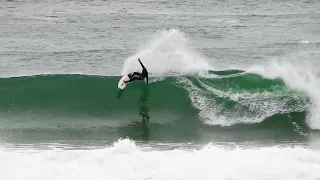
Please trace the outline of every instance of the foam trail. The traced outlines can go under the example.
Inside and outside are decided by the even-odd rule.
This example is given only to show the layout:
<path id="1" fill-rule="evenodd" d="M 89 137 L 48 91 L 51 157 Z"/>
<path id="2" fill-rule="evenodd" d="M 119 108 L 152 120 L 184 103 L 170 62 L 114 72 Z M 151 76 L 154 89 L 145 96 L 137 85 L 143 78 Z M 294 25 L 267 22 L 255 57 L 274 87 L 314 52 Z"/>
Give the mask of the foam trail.
<path id="1" fill-rule="evenodd" d="M 139 52 L 125 60 L 121 74 L 124 75 L 134 71 L 141 71 L 141 68 L 137 60 L 138 56 L 148 69 L 151 75 L 174 74 L 197 73 L 205 72 L 209 69 L 212 69 L 205 59 L 190 47 L 188 38 L 182 32 L 177 29 L 169 29 L 171 30 L 166 30 L 156 33 L 154 37 L 144 46 L 143 46 Z"/>
<path id="2" fill-rule="evenodd" d="M 286 84 L 286 86 L 290 88 L 306 94 L 310 97 L 312 102 L 312 106 L 309 110 L 310 115 L 308 119 L 308 123 L 311 129 L 320 129 L 320 83 L 312 71 L 312 68 L 308 68 L 306 64 L 302 65 L 294 65 L 291 63 L 285 61 L 281 62 L 274 60 L 266 66 L 256 66 L 249 68 L 247 72 L 256 73 L 268 78 L 272 79 L 277 78 L 281 78 Z"/>
<path id="3" fill-rule="evenodd" d="M 239 148 L 229 148 L 216 146 L 209 144 L 198 150 L 194 149 L 155 150 L 151 149 L 144 151 L 132 141 L 128 139 L 116 141 L 111 147 L 102 149 L 80 150 L 67 150 L 56 148 L 45 150 L 36 150 L 28 149 L 24 150 L 0 149 L 0 179 L 49 179 L 91 179 L 98 180 L 106 179 L 110 180 L 131 179 L 133 180 L 148 179 L 160 180 L 165 179 L 269 179 L 316 179 L 320 178 L 320 153 L 316 151 L 300 147 L 289 147 Z"/>
<path id="4" fill-rule="evenodd" d="M 306 102 L 303 97 L 295 96 L 286 96 L 286 94 L 281 94 L 281 98 L 276 94 L 271 93 L 267 92 L 257 93 L 235 93 L 227 91 L 222 91 L 214 88 L 200 81 L 197 82 L 203 87 L 201 88 L 197 87 L 190 81 L 185 78 L 180 81 L 189 92 L 190 98 L 194 106 L 200 110 L 199 115 L 206 124 L 210 125 L 214 125 L 229 126 L 237 124 L 247 124 L 258 123 L 263 121 L 267 118 L 275 114 L 287 113 L 297 111 L 304 111 Z M 223 98 L 226 102 L 229 100 L 236 102 L 234 106 L 226 109 L 218 99 Z M 286 106 L 287 102 L 293 99 L 301 103 L 301 106 L 293 106 L 295 107 Z M 219 98 L 214 98 L 210 95 L 218 96 Z"/>

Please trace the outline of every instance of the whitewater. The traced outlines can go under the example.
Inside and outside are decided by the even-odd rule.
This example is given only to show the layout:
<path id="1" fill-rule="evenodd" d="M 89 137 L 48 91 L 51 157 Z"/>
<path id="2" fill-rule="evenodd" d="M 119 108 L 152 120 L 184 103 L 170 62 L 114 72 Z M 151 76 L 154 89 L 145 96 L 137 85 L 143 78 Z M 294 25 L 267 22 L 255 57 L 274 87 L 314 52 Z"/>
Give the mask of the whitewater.
<path id="1" fill-rule="evenodd" d="M 150 147 L 139 147 L 135 142 L 128 139 L 120 139 L 112 145 L 104 148 L 88 150 L 76 150 L 57 147 L 53 144 L 50 149 L 44 150 L 32 149 L 11 151 L 12 150 L 1 149 L 1 162 L 8 162 L 5 164 L 1 163 L 1 168 L 0 179 L 8 179 L 89 179 L 160 179 L 250 179 L 318 179 L 320 176 L 320 153 L 317 151 L 300 147 L 270 147 L 254 148 L 230 147 L 216 146 L 212 144 L 208 144 L 200 148 L 181 148 L 170 150 L 157 150 Z"/>

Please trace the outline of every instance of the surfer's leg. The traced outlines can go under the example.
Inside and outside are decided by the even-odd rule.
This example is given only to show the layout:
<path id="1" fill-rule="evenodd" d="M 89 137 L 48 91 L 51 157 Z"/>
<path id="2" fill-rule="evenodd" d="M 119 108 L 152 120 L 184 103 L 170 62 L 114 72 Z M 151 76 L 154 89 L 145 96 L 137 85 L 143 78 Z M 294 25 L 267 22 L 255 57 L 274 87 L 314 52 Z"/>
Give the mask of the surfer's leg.
<path id="1" fill-rule="evenodd" d="M 144 78 L 143 74 L 138 72 L 134 72 L 134 74 L 133 72 L 134 76 L 140 80 L 143 80 Z"/>
<path id="2" fill-rule="evenodd" d="M 141 76 L 141 73 L 137 72 L 133 72 L 132 76 Z"/>
<path id="3" fill-rule="evenodd" d="M 144 80 L 146 77 L 146 82 L 148 85 L 148 73 L 146 69 L 143 69 L 142 73 L 141 74 L 143 75 L 141 75 Z"/>
<path id="4" fill-rule="evenodd" d="M 141 73 L 138 72 L 134 72 L 129 74 L 128 73 L 128 77 L 131 79 L 134 77 L 138 77 L 142 76 Z"/>

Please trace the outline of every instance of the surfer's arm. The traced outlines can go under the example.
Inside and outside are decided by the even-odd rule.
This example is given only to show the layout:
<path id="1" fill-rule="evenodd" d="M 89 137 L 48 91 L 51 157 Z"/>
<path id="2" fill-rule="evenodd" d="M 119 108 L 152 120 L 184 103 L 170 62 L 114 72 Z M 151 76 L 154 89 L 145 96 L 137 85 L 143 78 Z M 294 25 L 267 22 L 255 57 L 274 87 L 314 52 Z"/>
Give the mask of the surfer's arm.
<path id="1" fill-rule="evenodd" d="M 146 82 L 148 85 L 148 76 L 146 76 Z"/>
<path id="2" fill-rule="evenodd" d="M 146 69 L 140 60 L 140 58 L 138 58 L 138 60 L 140 64 L 143 69 Z"/>

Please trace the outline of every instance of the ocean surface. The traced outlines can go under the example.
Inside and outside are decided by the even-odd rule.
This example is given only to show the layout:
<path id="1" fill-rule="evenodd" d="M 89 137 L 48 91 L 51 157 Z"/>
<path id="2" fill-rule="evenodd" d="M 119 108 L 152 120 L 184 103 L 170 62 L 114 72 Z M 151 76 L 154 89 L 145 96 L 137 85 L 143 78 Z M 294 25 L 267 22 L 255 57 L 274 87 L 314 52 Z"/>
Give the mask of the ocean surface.
<path id="1" fill-rule="evenodd" d="M 293 0 L 289 1 L 261 0 L 192 1 L 188 0 L 117 0 L 56 0 L 0 0 L 0 180 L 7 180 L 69 180 L 73 179 L 112 180 L 253 180 L 263 179 L 274 180 L 320 180 L 320 2 L 316 0 Z M 133 81 L 122 91 L 116 87 L 122 75 L 141 70 L 138 60 L 139 57 L 149 71 L 149 84 L 139 81 Z"/>

